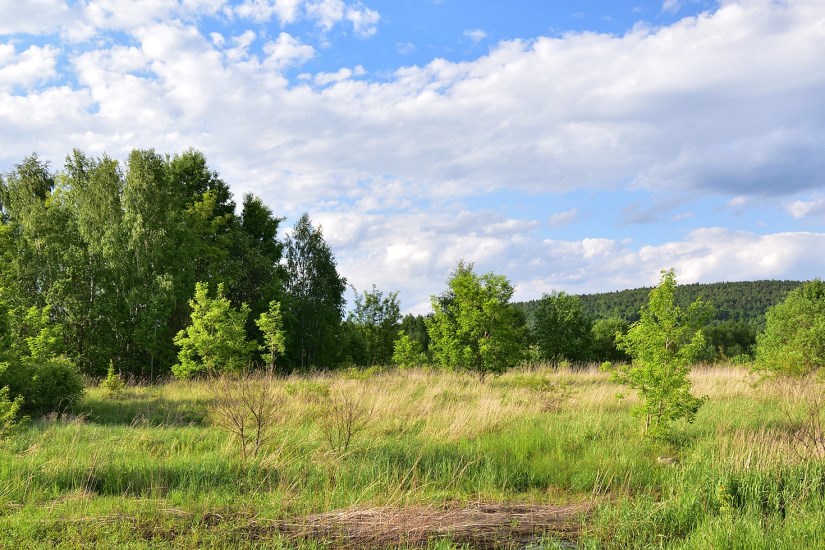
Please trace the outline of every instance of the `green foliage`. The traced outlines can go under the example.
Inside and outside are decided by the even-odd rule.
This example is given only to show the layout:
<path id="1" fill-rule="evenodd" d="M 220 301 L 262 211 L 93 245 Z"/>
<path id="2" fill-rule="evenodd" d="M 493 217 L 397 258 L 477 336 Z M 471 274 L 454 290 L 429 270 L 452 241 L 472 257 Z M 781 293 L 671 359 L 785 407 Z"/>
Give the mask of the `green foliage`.
<path id="1" fill-rule="evenodd" d="M 401 318 L 397 292 L 391 292 L 385 298 L 382 292 L 373 285 L 372 291 L 366 291 L 361 294 L 354 290 L 355 296 L 354 310 L 350 313 L 348 320 L 354 327 L 364 344 L 365 352 L 365 364 L 368 366 L 388 364 L 393 354 L 393 345 L 397 336 L 398 329 Z"/>
<path id="2" fill-rule="evenodd" d="M 83 378 L 73 362 L 65 356 L 55 356 L 37 363 L 31 367 L 31 384 L 28 392 L 23 394 L 25 409 L 37 414 L 43 414 L 54 411 L 64 411 L 73 407 L 82 397 L 84 390 Z"/>
<path id="3" fill-rule="evenodd" d="M 224 283 L 227 297 L 234 303 L 248 303 L 255 318 L 250 319 L 246 330 L 257 331 L 253 321 L 278 295 L 280 286 L 279 267 L 283 245 L 276 239 L 280 221 L 257 197 L 246 196 L 239 216 L 227 184 L 208 166 L 202 153 L 192 150 L 168 157 L 151 150 L 134 150 L 124 165 L 107 157 L 91 158 L 76 150 L 66 158 L 64 169 L 56 174 L 36 156 L 28 157 L 0 182 L 2 217 L 0 224 L 0 284 L 12 297 L 11 310 L 25 311 L 32 307 L 50 307 L 48 314 L 62 350 L 88 375 L 103 375 L 110 360 L 114 360 L 123 372 L 149 377 L 166 374 L 177 359 L 172 337 L 188 323 L 187 301 L 196 282 Z"/>
<path id="4" fill-rule="evenodd" d="M 392 358 L 392 363 L 403 368 L 408 368 L 427 365 L 427 357 L 418 341 L 412 339 L 403 331 L 399 331 L 394 346 Z"/>
<path id="5" fill-rule="evenodd" d="M 618 337 L 618 346 L 632 357 L 632 364 L 616 367 L 613 371 L 613 379 L 639 392 L 642 402 L 634 412 L 644 419 L 644 433 L 649 437 L 660 438 L 669 436 L 672 422 L 683 418 L 691 422 L 703 401 L 690 393 L 691 383 L 688 377 L 690 367 L 705 345 L 700 327 L 705 323 L 711 313 L 708 304 L 697 299 L 685 312 L 673 302 L 676 285 L 675 272 L 671 270 L 662 272 L 660 284 L 650 292 L 648 305 L 640 310 L 640 320 L 632 324 L 626 335 Z"/>
<path id="6" fill-rule="evenodd" d="M 439 297 L 433 296 L 431 300 L 434 314 L 427 322 L 433 356 L 436 362 L 445 367 L 466 370 L 476 375 L 482 380 L 489 374 L 499 374 L 518 364 L 523 356 L 526 329 L 523 324 L 523 318 L 508 304 L 514 290 L 505 276 L 489 273 L 479 276 L 473 272 L 473 266 L 461 261 L 449 279 L 447 292 Z"/>
<path id="7" fill-rule="evenodd" d="M 549 361 L 567 360 L 572 361 L 583 361 L 589 358 L 592 345 L 590 338 L 591 321 L 584 315 L 579 297 L 555 291 L 550 294 L 545 294 L 539 302 L 534 314 L 534 321 L 533 330 L 534 338 L 541 351 L 542 359 Z"/>
<path id="8" fill-rule="evenodd" d="M 767 314 L 765 331 L 758 336 L 756 360 L 758 369 L 769 373 L 796 376 L 803 376 L 817 372 L 825 365 L 825 282 L 817 279 L 807 283 L 791 292 L 783 302 L 770 309 Z"/>
<path id="9" fill-rule="evenodd" d="M 592 358 L 599 361 L 625 361 L 629 359 L 628 355 L 617 347 L 616 343 L 618 338 L 622 337 L 627 333 L 629 326 L 625 320 L 615 317 L 604 319 L 599 319 L 594 322 L 591 328 L 592 350 Z"/>
<path id="10" fill-rule="evenodd" d="M 119 372 L 115 370 L 113 362 L 110 361 L 106 377 L 100 382 L 100 386 L 104 391 L 105 396 L 110 399 L 118 399 L 122 396 L 125 389 L 125 384 Z"/>
<path id="11" fill-rule="evenodd" d="M 803 283 L 796 281 L 763 280 L 759 281 L 685 284 L 677 287 L 674 297 L 675 303 L 685 309 L 698 298 L 714 304 L 715 308 L 714 320 L 718 322 L 729 321 L 736 321 L 760 327 L 763 323 L 766 311 L 779 302 L 792 290 Z M 585 294 L 579 296 L 582 308 L 587 317 L 594 319 L 620 318 L 628 322 L 633 322 L 639 319 L 640 307 L 645 304 L 651 288 L 637 288 L 603 293 Z M 531 323 L 539 302 L 535 300 L 513 304 L 526 313 Z"/>
<path id="12" fill-rule="evenodd" d="M 174 342 L 180 349 L 178 356 L 179 362 L 173 366 L 173 373 L 181 379 L 200 373 L 217 374 L 227 372 L 239 373 L 248 366 L 251 354 L 258 346 L 253 342 L 247 342 L 245 325 L 249 312 L 248 306 L 242 303 L 239 309 L 232 308 L 230 301 L 224 296 L 224 284 L 218 284 L 216 298 L 209 298 L 209 284 L 198 282 L 195 288 L 195 295 L 189 302 L 191 308 L 190 325 L 176 334 Z"/>
<path id="13" fill-rule="evenodd" d="M 748 323 L 741 321 L 728 320 L 712 323 L 703 328 L 703 332 L 706 342 L 706 350 L 702 355 L 701 359 L 705 361 L 729 361 L 733 362 L 752 359 L 757 337 L 757 326 L 753 323 Z"/>
<path id="14" fill-rule="evenodd" d="M 62 411 L 74 405 L 83 394 L 83 381 L 80 373 L 73 362 L 64 355 L 59 355 L 60 331 L 51 320 L 49 306 L 42 308 L 32 307 L 22 311 L 9 309 L 5 303 L 3 292 L 0 292 L 0 341 L 5 344 L 0 353 L 0 386 L 7 391 L 16 415 L 18 410 L 34 414 L 42 414 L 54 411 Z M 17 331 L 10 330 L 13 325 Z"/>
<path id="15" fill-rule="evenodd" d="M 260 315 L 255 322 L 262 334 L 264 341 L 262 358 L 269 369 L 274 369 L 276 360 L 280 356 L 284 353 L 285 347 L 285 336 L 282 328 L 283 322 L 280 303 L 276 301 L 271 301 L 268 310 Z"/>
<path id="16" fill-rule="evenodd" d="M 23 396 L 17 396 L 12 400 L 9 395 L 9 389 L 7 386 L 0 389 L 0 440 L 4 439 L 18 432 L 19 426 L 19 415 L 23 402 Z"/>
<path id="17" fill-rule="evenodd" d="M 287 336 L 286 347 L 286 357 L 292 366 L 305 370 L 311 367 L 329 367 L 337 362 L 341 332 L 341 321 L 344 313 L 346 280 L 338 274 L 335 258 L 324 239 L 320 227 L 314 229 L 306 212 L 297 222 L 287 242 L 286 253 L 284 300 L 284 318 Z"/>

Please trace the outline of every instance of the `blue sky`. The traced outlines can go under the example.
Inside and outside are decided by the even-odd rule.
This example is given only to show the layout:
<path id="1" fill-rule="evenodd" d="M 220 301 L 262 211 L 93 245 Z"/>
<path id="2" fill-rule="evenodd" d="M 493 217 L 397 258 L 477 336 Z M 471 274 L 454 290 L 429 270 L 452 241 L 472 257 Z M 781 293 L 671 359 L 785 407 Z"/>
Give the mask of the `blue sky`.
<path id="1" fill-rule="evenodd" d="M 35 151 L 58 169 L 71 148 L 122 159 L 136 146 L 170 153 L 196 147 L 237 193 L 256 192 L 290 224 L 305 210 L 321 225 L 338 258 L 340 271 L 357 287 L 399 291 L 404 309 L 423 313 L 459 259 L 475 262 L 478 270 L 505 273 L 516 286 L 518 299 L 538 298 L 547 291 L 592 292 L 654 284 L 661 268 L 675 267 L 681 282 L 822 277 L 825 270 L 825 68 L 825 4 L 820 0 L 496 1 L 444 0 L 30 0 L 0 4 L 0 172 Z"/>

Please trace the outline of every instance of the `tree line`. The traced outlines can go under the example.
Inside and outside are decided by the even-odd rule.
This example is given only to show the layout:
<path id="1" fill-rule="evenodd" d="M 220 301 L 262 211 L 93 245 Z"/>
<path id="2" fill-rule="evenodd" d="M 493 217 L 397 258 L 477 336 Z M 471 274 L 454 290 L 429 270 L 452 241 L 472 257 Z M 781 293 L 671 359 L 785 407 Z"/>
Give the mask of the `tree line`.
<path id="1" fill-rule="evenodd" d="M 637 322 L 652 288 L 638 288 L 613 292 L 575 295 L 555 291 L 539 299 L 514 304 L 526 317 L 533 334 L 533 342 L 544 342 L 544 350 L 553 349 L 546 357 L 578 361 L 626 360 L 628 356 L 615 346 L 614 336 L 617 332 L 625 333 L 631 324 Z M 705 345 L 698 359 L 703 361 L 748 360 L 754 357 L 758 333 L 765 328 L 766 311 L 784 299 L 787 294 L 802 284 L 798 281 L 763 280 L 759 281 L 679 285 L 674 290 L 674 303 L 683 309 L 699 299 L 714 306 L 703 327 Z M 553 327 L 560 324 L 566 325 L 566 329 L 558 330 Z"/>
<path id="2" fill-rule="evenodd" d="M 513 287 L 503 275 L 474 273 L 473 265 L 459 260 L 442 293 L 432 297 L 432 314 L 401 317 L 397 291 L 385 293 L 375 287 L 356 293 L 352 310 L 345 314 L 347 281 L 338 271 L 334 254 L 307 214 L 300 217 L 283 240 L 278 236 L 284 221 L 256 196 L 247 194 L 238 206 L 226 184 L 197 150 L 166 156 L 151 150 L 132 150 L 124 164 L 105 155 L 95 158 L 75 149 L 58 172 L 33 154 L 0 179 L 0 388 L 8 387 L 7 403 L 18 397 L 33 411 L 53 409 L 82 391 L 81 375 L 98 377 L 112 371 L 147 379 L 244 370 L 263 366 L 282 372 L 350 366 L 433 364 L 472 371 L 480 377 L 505 370 L 526 359 L 555 361 L 628 360 L 631 355 L 617 343 L 631 326 L 628 317 L 591 318 L 581 298 L 556 291 L 527 306 L 512 305 Z M 719 324 L 705 328 L 711 354 L 747 353 L 756 329 Z"/>
<path id="3" fill-rule="evenodd" d="M 245 195 L 239 208 L 226 183 L 207 164 L 202 153 L 192 150 L 169 156 L 150 150 L 133 150 L 124 164 L 105 156 L 94 158 L 76 150 L 67 157 L 63 169 L 57 172 L 33 154 L 0 179 L 0 299 L 8 340 L 22 343 L 45 324 L 51 332 L 49 356 L 70 358 L 84 375 L 101 375 L 112 361 L 122 373 L 150 378 L 167 374 L 179 360 L 175 336 L 189 325 L 193 298 L 200 283 L 202 296 L 223 297 L 235 308 L 246 308 L 242 327 L 251 340 L 263 345 L 263 333 L 257 322 L 274 301 L 283 306 L 284 346 L 281 363 L 289 368 L 332 364 L 337 358 L 337 333 L 344 310 L 346 281 L 337 271 L 334 257 L 321 232 L 304 214 L 283 242 L 277 235 L 283 221 L 256 195 Z"/>

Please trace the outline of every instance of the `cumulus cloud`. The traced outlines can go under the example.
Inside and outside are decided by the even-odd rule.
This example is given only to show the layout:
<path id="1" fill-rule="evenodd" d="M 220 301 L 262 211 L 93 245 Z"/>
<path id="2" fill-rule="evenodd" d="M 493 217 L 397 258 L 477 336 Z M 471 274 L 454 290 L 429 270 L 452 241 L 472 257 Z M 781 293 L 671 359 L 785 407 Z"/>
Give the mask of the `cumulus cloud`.
<path id="1" fill-rule="evenodd" d="M 487 192 L 506 187 L 536 192 L 563 192 L 571 189 L 616 187 L 626 184 L 657 190 L 689 189 L 747 196 L 783 193 L 821 187 L 825 158 L 819 153 L 825 145 L 825 75 L 819 68 L 825 53 L 825 10 L 813 0 L 782 4 L 762 0 L 726 3 L 717 10 L 658 29 L 636 29 L 623 36 L 584 33 L 502 42 L 477 60 L 456 63 L 437 59 L 423 67 L 400 67 L 392 78 L 371 82 L 346 79 L 316 92 L 282 83 L 257 102 L 265 111 L 255 111 L 236 97 L 256 94 L 261 80 L 277 84 L 273 71 L 300 64 L 315 55 L 313 47 L 283 33 L 265 49 L 271 63 L 252 57 L 245 64 L 214 66 L 224 51 L 212 41 L 195 37 L 181 52 L 187 64 L 159 61 L 148 70 L 167 69 L 151 75 L 170 90 L 142 108 L 175 113 L 166 125 L 176 127 L 183 148 L 208 136 L 218 150 L 222 134 L 234 135 L 221 121 L 248 124 L 253 134 L 269 133 L 280 146 L 273 161 L 281 168 L 265 184 L 281 185 L 277 173 L 310 179 L 321 173 L 329 175 L 330 191 L 341 182 L 387 175 L 422 183 L 436 196 Z M 174 87 L 186 87 L 188 79 L 213 82 L 200 89 L 196 106 L 207 102 L 226 115 L 189 125 L 191 105 L 175 100 Z M 324 28 L 343 18 L 348 6 L 341 0 L 319 0 L 305 5 Z M 167 28 L 170 37 L 200 33 L 192 24 L 167 22 L 142 28 Z M 131 130 L 151 141 L 156 127 L 135 121 Z M 158 14 L 175 8 L 178 2 L 158 0 L 145 11 Z M 135 31 L 141 48 L 148 48 L 151 33 Z M 301 125 L 293 126 L 294 106 L 304 107 Z M 214 82 L 218 80 L 234 80 L 230 94 Z M 14 147 L 0 154 L 3 163 L 19 154 Z M 86 126 L 94 135 L 101 119 L 91 117 Z M 248 155 L 258 155 L 266 144 L 252 143 Z M 103 95 L 102 89 L 87 88 L 78 94 Z M 104 80 L 97 84 L 113 92 Z M 125 76 L 109 73 L 114 81 Z M 173 65 L 181 74 L 167 72 Z M 248 172 L 238 178 L 249 182 Z"/>
<path id="2" fill-rule="evenodd" d="M 464 200 L 504 189 L 536 195 L 582 189 L 644 188 L 664 198 L 652 204 L 638 204 L 626 212 L 628 221 L 657 221 L 681 202 L 671 197 L 713 194 L 735 206 L 759 197 L 788 198 L 823 189 L 825 168 L 825 71 L 825 8 L 819 0 L 729 0 L 710 12 L 659 28 L 639 26 L 621 36 L 586 32 L 501 42 L 476 59 L 456 63 L 438 58 L 423 66 L 402 67 L 374 79 L 357 77 L 357 69 L 341 68 L 291 82 L 283 73 L 320 54 L 313 46 L 283 31 L 273 39 L 264 32 L 222 36 L 199 27 L 199 14 L 223 12 L 219 0 L 149 0 L 138 4 L 124 0 L 92 0 L 76 3 L 42 0 L 36 25 L 23 16 L 30 4 L 0 18 L 0 32 L 68 33 L 54 13 L 78 9 L 78 28 L 128 32 L 128 44 L 102 40 L 66 54 L 65 80 L 53 80 L 63 39 L 24 48 L 10 42 L 0 47 L 0 167 L 5 171 L 34 149 L 57 165 L 72 147 L 123 157 L 130 147 L 153 147 L 166 152 L 198 147 L 237 192 L 257 192 L 280 213 L 290 216 L 309 208 L 323 223 L 342 260 L 342 270 L 363 288 L 374 282 L 409 293 L 418 308 L 461 257 L 512 276 L 524 297 L 559 286 L 567 290 L 616 288 L 654 283 L 662 266 L 681 266 L 689 277 L 811 276 L 817 274 L 821 234 L 778 233 L 768 236 L 708 229 L 671 244 L 637 249 L 617 238 L 546 241 L 536 234 L 543 222 L 495 211 L 472 211 Z M 366 37 L 381 19 L 366 5 L 339 0 L 249 1 L 247 19 L 277 17 L 283 25 L 306 17 L 326 33 L 341 24 Z M 821 206 L 815 198 L 786 206 L 791 216 L 813 216 Z"/>
<path id="3" fill-rule="evenodd" d="M 25 2 L 0 2 L 0 35 L 23 34 L 32 34 L 36 35 L 49 34 L 58 30 L 70 14 L 71 10 L 64 0 L 29 0 Z"/>
<path id="4" fill-rule="evenodd" d="M 825 213 L 825 199 L 814 199 L 816 200 L 804 201 L 798 200 L 792 202 L 786 206 L 787 211 L 795 218 L 799 219 L 809 217 L 822 217 Z"/>
<path id="5" fill-rule="evenodd" d="M 303 44 L 288 33 L 282 32 L 275 41 L 267 43 L 264 47 L 268 62 L 277 69 L 281 69 L 291 66 L 299 66 L 311 58 L 315 55 L 315 50 L 311 45 Z"/>
<path id="6" fill-rule="evenodd" d="M 516 300 L 534 299 L 555 289 L 573 293 L 588 293 L 655 285 L 662 269 L 674 267 L 681 283 L 773 279 L 807 279 L 825 274 L 825 257 L 811 252 L 825 247 L 825 233 L 788 232 L 763 235 L 720 228 L 700 228 L 689 233 L 684 239 L 656 245 L 635 246 L 630 240 L 592 237 L 575 240 L 541 239 L 535 232 L 539 224 L 535 221 L 504 218 L 494 213 L 463 211 L 448 217 L 445 212 L 418 212 L 399 215 L 357 214 L 350 212 L 322 212 L 316 216 L 334 245 L 341 270 L 357 288 L 365 288 L 374 283 L 384 290 L 400 290 L 403 307 L 421 314 L 429 309 L 429 297 L 442 291 L 447 277 L 459 259 L 474 262 L 478 272 L 494 271 L 506 275 L 516 287 Z"/>
<path id="7" fill-rule="evenodd" d="M 347 7 L 345 19 L 351 23 L 356 34 L 362 37 L 366 37 L 374 35 L 377 31 L 377 26 L 380 20 L 380 14 L 375 10 L 366 7 L 359 3 Z"/>
<path id="8" fill-rule="evenodd" d="M 56 58 L 59 52 L 57 48 L 50 46 L 41 47 L 31 46 L 21 52 L 17 51 L 13 44 L 0 44 L 0 90 L 13 86 L 29 86 L 48 81 L 56 75 Z"/>

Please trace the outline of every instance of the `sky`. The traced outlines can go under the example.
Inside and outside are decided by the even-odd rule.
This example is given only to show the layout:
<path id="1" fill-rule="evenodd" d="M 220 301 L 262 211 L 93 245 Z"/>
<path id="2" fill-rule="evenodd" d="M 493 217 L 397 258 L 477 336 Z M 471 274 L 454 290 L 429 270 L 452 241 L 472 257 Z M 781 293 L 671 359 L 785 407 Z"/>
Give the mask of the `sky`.
<path id="1" fill-rule="evenodd" d="M 304 211 L 319 224 L 338 261 L 339 272 L 356 288 L 398 292 L 403 311 L 425 313 L 460 259 L 474 263 L 477 271 L 507 275 L 519 300 L 535 299 L 554 289 L 576 294 L 655 285 L 662 269 L 674 267 L 681 283 L 823 277 L 825 268 L 825 1 L 815 0 L 249 0 L 0 0 L 0 172 L 7 172 L 33 152 L 59 170 L 72 148 L 124 160 L 135 147 L 167 154 L 198 148 L 239 198 L 249 192 L 260 195 L 289 228 Z"/>

